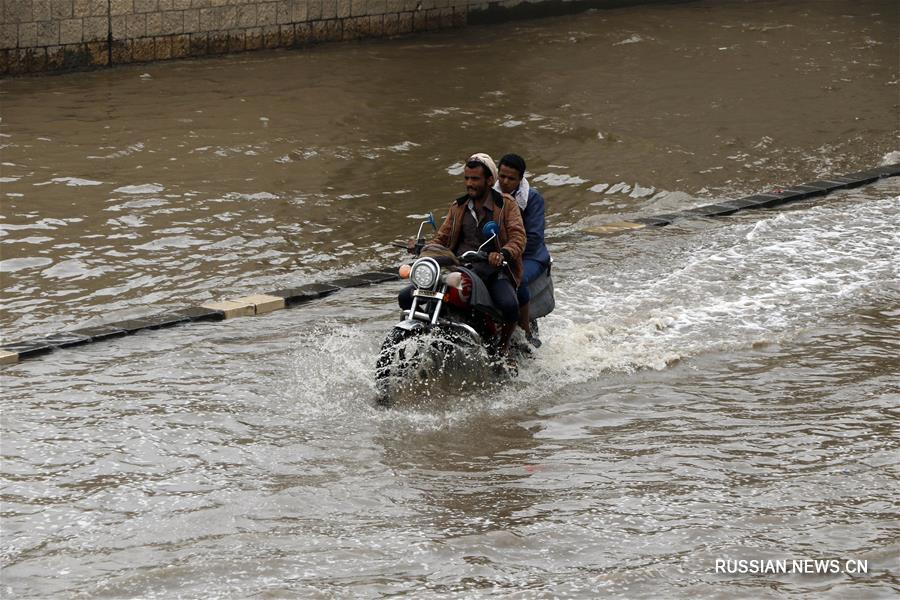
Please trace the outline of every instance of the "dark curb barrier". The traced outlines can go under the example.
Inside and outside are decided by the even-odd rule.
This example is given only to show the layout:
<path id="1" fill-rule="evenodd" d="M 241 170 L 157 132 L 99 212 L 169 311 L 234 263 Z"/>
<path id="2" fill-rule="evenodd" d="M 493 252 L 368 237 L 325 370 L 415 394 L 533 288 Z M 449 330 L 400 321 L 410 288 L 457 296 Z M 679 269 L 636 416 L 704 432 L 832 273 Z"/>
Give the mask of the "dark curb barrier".
<path id="1" fill-rule="evenodd" d="M 11 364 L 59 349 L 130 335 L 141 331 L 159 329 L 193 322 L 216 321 L 242 316 L 258 315 L 295 306 L 330 295 L 342 289 L 366 286 L 399 279 L 399 275 L 390 268 L 362 273 L 337 279 L 330 282 L 308 284 L 235 299 L 209 303 L 196 307 L 189 307 L 155 315 L 88 327 L 57 333 L 35 340 L 0 345 L 0 365 Z M 900 175 L 900 162 L 842 176 L 837 176 L 728 201 L 698 207 L 678 212 L 613 222 L 582 230 L 593 235 L 608 235 L 637 229 L 666 226 L 679 219 L 712 217 L 729 215 L 745 209 L 774 207 L 816 196 L 822 196 L 836 190 L 863 186 L 884 178 Z"/>
<path id="2" fill-rule="evenodd" d="M 675 212 L 642 217 L 627 221 L 618 221 L 584 229 L 583 232 L 595 235 L 609 235 L 640 228 L 666 226 L 679 219 L 704 218 L 729 215 L 742 210 L 757 208 L 771 208 L 817 196 L 822 196 L 837 190 L 858 187 L 872 183 L 882 178 L 891 177 L 900 175 L 900 163 L 895 163 L 841 176 L 835 176 L 785 188 L 779 188 L 772 191 Z"/>

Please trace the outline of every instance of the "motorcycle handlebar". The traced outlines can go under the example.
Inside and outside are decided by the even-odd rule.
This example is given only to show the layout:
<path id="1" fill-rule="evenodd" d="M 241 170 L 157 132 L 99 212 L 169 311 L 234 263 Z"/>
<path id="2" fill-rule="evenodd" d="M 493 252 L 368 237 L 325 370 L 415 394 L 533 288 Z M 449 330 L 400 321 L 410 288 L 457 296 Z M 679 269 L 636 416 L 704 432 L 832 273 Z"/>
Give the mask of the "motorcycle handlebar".
<path id="1" fill-rule="evenodd" d="M 466 252 L 459 257 L 461 261 L 468 262 L 488 262 L 488 253 L 483 251 L 475 251 L 471 250 Z M 504 260 L 502 263 L 502 266 L 507 266 L 508 262 Z"/>

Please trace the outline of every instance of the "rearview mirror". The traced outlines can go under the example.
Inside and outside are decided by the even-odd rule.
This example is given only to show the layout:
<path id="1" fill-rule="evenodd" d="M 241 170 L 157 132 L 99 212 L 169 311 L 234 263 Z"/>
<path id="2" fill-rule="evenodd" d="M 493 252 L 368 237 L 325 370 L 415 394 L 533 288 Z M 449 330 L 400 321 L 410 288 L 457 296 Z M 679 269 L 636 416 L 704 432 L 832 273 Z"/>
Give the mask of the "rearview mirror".
<path id="1" fill-rule="evenodd" d="M 482 231 L 483 235 L 488 238 L 492 237 L 497 235 L 499 231 L 499 227 L 497 223 L 492 220 L 484 224 Z"/>

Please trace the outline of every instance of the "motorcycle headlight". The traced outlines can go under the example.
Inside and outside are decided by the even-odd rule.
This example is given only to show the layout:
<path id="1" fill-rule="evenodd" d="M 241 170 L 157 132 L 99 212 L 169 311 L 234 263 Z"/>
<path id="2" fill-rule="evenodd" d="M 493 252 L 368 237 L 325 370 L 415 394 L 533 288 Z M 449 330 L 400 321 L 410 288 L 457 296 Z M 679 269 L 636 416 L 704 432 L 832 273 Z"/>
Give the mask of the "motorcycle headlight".
<path id="1" fill-rule="evenodd" d="M 410 281 L 419 288 L 433 288 L 438 279 L 440 268 L 435 260 L 431 258 L 423 258 L 418 260 L 414 263 L 410 272 Z"/>

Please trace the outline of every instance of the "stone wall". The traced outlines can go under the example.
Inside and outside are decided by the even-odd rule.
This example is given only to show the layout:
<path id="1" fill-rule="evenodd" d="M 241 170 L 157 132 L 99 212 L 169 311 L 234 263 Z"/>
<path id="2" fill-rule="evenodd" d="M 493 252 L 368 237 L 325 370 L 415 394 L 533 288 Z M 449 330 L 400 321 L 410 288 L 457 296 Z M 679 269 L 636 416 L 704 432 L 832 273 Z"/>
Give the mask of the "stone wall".
<path id="1" fill-rule="evenodd" d="M 473 15 L 481 23 L 487 14 L 491 19 L 551 12 L 568 12 L 598 5 L 616 6 L 666 0 L 509 0 L 494 2 L 481 0 L 60 0 L 0 0 L 2 7 L 0 26 L 0 76 L 60 71 L 274 48 L 296 47 L 320 42 L 391 36 L 466 25 Z"/>

